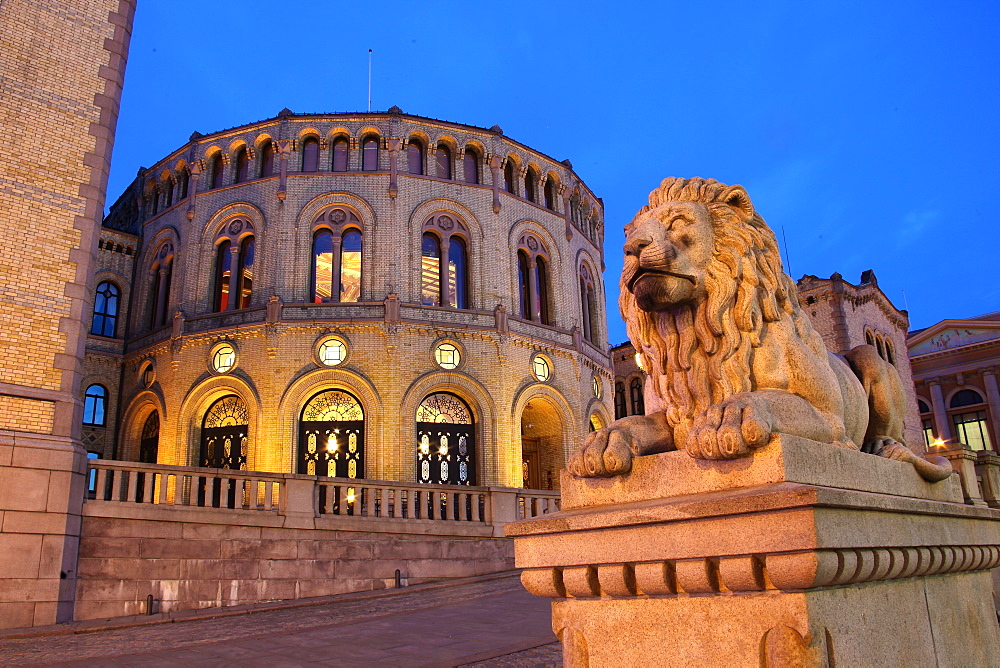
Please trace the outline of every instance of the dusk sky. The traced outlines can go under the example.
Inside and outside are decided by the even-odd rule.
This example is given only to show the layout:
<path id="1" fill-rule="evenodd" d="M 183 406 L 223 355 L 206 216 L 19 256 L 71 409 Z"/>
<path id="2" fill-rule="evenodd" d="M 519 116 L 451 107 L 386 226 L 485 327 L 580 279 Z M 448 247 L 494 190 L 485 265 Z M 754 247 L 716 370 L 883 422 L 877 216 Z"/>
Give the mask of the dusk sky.
<path id="1" fill-rule="evenodd" d="M 884 293 L 900 308 L 908 308 L 912 328 L 1000 310 L 1000 284 L 995 258 L 1000 230 L 988 204 L 997 198 L 1000 157 L 1000 2 L 755 2 L 751 3 L 409 2 L 203 1 L 139 2 L 134 28 L 108 194 L 110 205 L 137 173 L 185 143 L 193 130 L 207 133 L 275 116 L 285 106 L 297 113 L 363 111 L 367 108 L 368 49 L 373 49 L 372 110 L 398 105 L 407 113 L 486 127 L 499 124 L 507 136 L 560 160 L 566 158 L 605 204 L 608 308 L 611 344 L 627 339 L 616 307 L 623 228 L 664 176 L 701 176 L 744 185 L 781 244 L 784 232 L 792 276 L 841 274 L 856 284 L 863 269 L 874 269 Z"/>

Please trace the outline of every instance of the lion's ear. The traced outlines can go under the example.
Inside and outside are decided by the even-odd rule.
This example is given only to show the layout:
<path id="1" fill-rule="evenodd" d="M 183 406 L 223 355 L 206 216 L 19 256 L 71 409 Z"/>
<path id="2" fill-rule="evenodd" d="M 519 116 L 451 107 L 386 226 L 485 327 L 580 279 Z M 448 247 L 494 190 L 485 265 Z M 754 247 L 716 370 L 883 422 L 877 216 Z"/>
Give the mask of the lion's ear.
<path id="1" fill-rule="evenodd" d="M 749 196 L 743 187 L 738 185 L 735 185 L 728 188 L 721 199 L 727 204 L 742 215 L 746 219 L 752 218 L 755 212 L 754 207 Z"/>

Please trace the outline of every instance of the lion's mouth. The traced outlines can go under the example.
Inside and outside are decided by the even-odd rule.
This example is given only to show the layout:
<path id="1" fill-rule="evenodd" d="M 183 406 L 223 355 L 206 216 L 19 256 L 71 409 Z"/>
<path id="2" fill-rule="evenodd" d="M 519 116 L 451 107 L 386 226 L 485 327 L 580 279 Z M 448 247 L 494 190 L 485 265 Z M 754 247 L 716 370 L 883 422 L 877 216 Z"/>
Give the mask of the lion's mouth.
<path id="1" fill-rule="evenodd" d="M 651 275 L 659 275 L 670 276 L 687 280 L 696 285 L 696 280 L 694 276 L 663 270 L 652 269 L 639 267 L 631 277 L 627 284 L 627 288 L 631 291 L 636 283 L 643 277 Z"/>

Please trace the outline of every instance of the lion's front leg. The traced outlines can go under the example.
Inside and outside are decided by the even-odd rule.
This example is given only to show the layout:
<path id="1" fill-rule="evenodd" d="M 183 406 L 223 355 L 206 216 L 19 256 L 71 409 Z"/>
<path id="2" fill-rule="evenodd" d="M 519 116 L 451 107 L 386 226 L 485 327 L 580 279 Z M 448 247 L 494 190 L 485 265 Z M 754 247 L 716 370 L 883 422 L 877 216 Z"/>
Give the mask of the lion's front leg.
<path id="1" fill-rule="evenodd" d="M 685 449 L 692 457 L 706 459 L 733 459 L 748 455 L 752 450 L 767 445 L 773 430 L 774 422 L 767 401 L 755 393 L 746 392 L 732 395 L 719 404 L 712 406 L 696 417 L 687 435 L 684 445 Z"/>
<path id="2" fill-rule="evenodd" d="M 572 454 L 567 464 L 568 472 L 577 477 L 608 477 L 628 473 L 631 469 L 633 457 L 674 450 L 672 431 L 663 412 L 644 416 L 631 416 L 617 420 L 608 427 L 590 433 L 581 448 Z"/>

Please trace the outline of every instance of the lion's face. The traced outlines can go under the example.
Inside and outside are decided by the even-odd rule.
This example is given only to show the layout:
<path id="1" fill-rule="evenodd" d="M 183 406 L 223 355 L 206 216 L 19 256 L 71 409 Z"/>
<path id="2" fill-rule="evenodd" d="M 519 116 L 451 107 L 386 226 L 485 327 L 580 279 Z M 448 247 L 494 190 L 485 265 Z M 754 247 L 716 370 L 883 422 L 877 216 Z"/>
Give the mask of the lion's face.
<path id="1" fill-rule="evenodd" d="M 695 302 L 705 297 L 705 271 L 711 261 L 714 245 L 712 215 L 706 206 L 698 202 L 674 201 L 658 206 L 636 220 L 626 229 L 625 258 L 621 282 L 622 289 L 630 291 L 634 295 L 638 308 L 648 312 L 665 311 L 687 303 Z"/>

